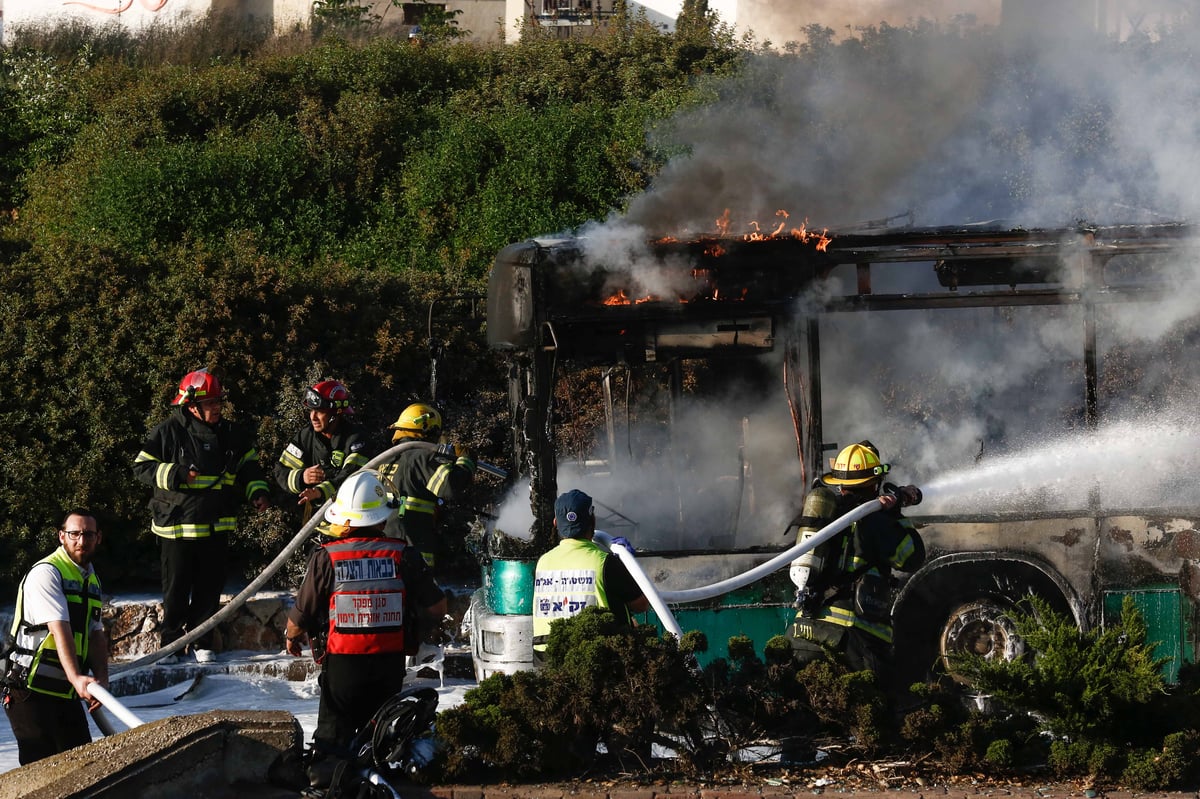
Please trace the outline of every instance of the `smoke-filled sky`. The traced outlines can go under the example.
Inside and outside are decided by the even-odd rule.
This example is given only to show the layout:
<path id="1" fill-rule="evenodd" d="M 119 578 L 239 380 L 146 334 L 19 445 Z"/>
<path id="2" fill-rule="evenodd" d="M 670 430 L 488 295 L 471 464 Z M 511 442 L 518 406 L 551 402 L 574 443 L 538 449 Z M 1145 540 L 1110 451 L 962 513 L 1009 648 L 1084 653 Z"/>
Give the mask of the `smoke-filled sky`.
<path id="1" fill-rule="evenodd" d="M 780 208 L 830 234 L 881 225 L 923 227 L 985 223 L 1004 227 L 1070 228 L 1076 225 L 1192 221 L 1200 208 L 1200 83 L 1196 63 L 1199 19 L 1158 39 L 1117 43 L 1079 32 L 1017 37 L 992 30 L 892 29 L 809 53 L 756 55 L 739 77 L 712 88 L 716 99 L 666 122 L 649 135 L 667 151 L 680 152 L 624 210 L 582 228 L 593 263 L 638 263 L 640 243 L 661 234 L 715 233 L 714 221 L 729 209 L 736 234 L 751 220 L 769 221 Z M 957 487 L 953 493 L 933 491 L 929 511 L 1077 506 L 1099 484 L 1119 507 L 1178 506 L 1200 502 L 1200 488 L 1180 484 L 1178 474 L 1198 474 L 1200 446 L 1191 409 L 1200 388 L 1195 345 L 1200 339 L 1194 289 L 1198 259 L 1194 249 L 1170 267 L 1172 289 L 1163 303 L 1106 307 L 1099 321 L 1102 429 L 1090 436 L 1083 422 L 1083 315 L 1077 307 L 839 314 L 821 321 L 825 442 L 844 445 L 866 437 L 882 447 L 898 481 Z M 782 398 L 761 396 L 761 418 L 743 395 L 734 407 L 709 404 L 694 410 L 694 441 L 755 415 L 751 430 L 770 430 L 755 473 L 796 476 L 794 434 Z M 932 270 L 918 282 L 887 286 L 890 293 L 929 290 Z M 804 487 L 793 483 L 778 500 L 797 509 Z M 991 469 L 989 485 L 958 479 L 984 466 Z M 632 478 L 645 491 L 662 466 L 651 475 Z M 850 287 L 821 286 L 822 293 L 854 293 Z"/>
<path id="2" fill-rule="evenodd" d="M 738 80 L 722 85 L 718 102 L 681 114 L 654 132 L 654 140 L 687 150 L 656 177 L 652 189 L 631 201 L 624 220 L 652 230 L 708 229 L 727 207 L 745 220 L 780 208 L 832 230 L 912 211 L 917 225 L 957 224 L 996 219 L 1055 228 L 1076 221 L 1157 221 L 1191 216 L 1200 200 L 1200 166 L 1195 145 L 1200 128 L 1200 84 L 1186 32 L 1166 43 L 1114 43 L 1083 34 L 1039 37 L 1004 35 L 991 28 L 946 34 L 926 29 L 891 29 L 869 39 L 824 48 L 818 58 L 761 55 Z"/>

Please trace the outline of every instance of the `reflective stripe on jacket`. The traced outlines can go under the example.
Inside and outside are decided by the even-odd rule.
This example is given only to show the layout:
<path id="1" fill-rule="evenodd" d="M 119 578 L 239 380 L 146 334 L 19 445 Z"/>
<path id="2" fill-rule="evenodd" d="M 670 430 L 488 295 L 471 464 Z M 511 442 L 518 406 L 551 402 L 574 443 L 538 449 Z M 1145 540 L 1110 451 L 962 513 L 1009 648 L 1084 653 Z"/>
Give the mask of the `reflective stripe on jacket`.
<path id="1" fill-rule="evenodd" d="M 10 672 L 23 681 L 30 690 L 63 698 L 74 698 L 78 696 L 68 680 L 60 659 L 55 640 L 46 624 L 31 625 L 24 620 L 24 579 L 17 596 L 12 633 L 15 640 L 15 648 L 9 659 L 11 664 Z M 55 552 L 40 561 L 35 565 L 48 564 L 57 569 L 68 610 L 68 623 L 73 635 L 78 664 L 81 670 L 86 670 L 92 624 L 100 619 L 102 602 L 100 582 L 92 569 L 84 573 L 63 548 L 59 547 Z"/>
<path id="2" fill-rule="evenodd" d="M 369 460 L 365 441 L 359 428 L 342 416 L 337 431 L 329 439 L 313 430 L 311 426 L 304 427 L 293 437 L 281 454 L 274 468 L 274 474 L 277 484 L 290 493 L 298 494 L 309 487 L 303 482 L 303 473 L 306 468 L 319 465 L 327 472 L 324 482 L 313 486 L 321 491 L 321 503 L 332 498 L 343 481 L 364 466 Z"/>
<path id="3" fill-rule="evenodd" d="M 172 409 L 170 416 L 152 430 L 133 463 L 134 476 L 154 489 L 149 505 L 152 512 L 151 530 L 156 535 L 166 538 L 201 538 L 234 531 L 240 504 L 268 492 L 269 487 L 258 461 L 258 454 L 248 430 L 225 419 L 214 425 L 205 424 L 181 406 Z M 189 471 L 197 471 L 197 477 L 189 483 Z"/>
<path id="4" fill-rule="evenodd" d="M 402 574 L 404 542 L 383 538 L 348 538 L 325 544 L 334 572 L 334 589 L 329 598 L 329 632 L 326 651 L 331 654 L 360 655 L 382 653 L 403 653 L 404 646 L 405 583 Z"/>
<path id="5" fill-rule="evenodd" d="M 923 544 L 911 521 L 893 511 L 881 510 L 867 516 L 851 525 L 846 531 L 821 545 L 824 550 L 824 568 L 810 579 L 810 587 L 818 596 L 824 593 L 827 598 L 814 613 L 803 607 L 796 613 L 796 618 L 813 619 L 864 631 L 885 642 L 892 643 L 893 629 L 889 618 L 881 618 L 882 612 L 872 617 L 865 617 L 856 611 L 855 596 L 856 583 L 865 579 L 876 578 L 875 586 L 880 594 L 887 592 L 892 569 L 908 572 L 914 571 L 923 563 L 925 555 Z M 826 519 L 809 516 L 810 503 L 807 497 L 801 533 L 806 529 L 816 529 L 853 508 L 826 502 L 821 503 L 821 510 L 831 515 Z M 827 492 L 832 496 L 829 489 L 819 486 L 810 493 Z"/>
<path id="6" fill-rule="evenodd" d="M 460 500 L 474 479 L 475 462 L 463 456 L 450 461 L 447 456 L 427 449 L 415 448 L 402 451 L 390 462 L 379 466 L 380 473 L 395 485 L 401 504 L 398 514 L 387 525 L 388 536 L 403 537 L 426 552 L 432 549 L 439 520 L 440 501 Z"/>

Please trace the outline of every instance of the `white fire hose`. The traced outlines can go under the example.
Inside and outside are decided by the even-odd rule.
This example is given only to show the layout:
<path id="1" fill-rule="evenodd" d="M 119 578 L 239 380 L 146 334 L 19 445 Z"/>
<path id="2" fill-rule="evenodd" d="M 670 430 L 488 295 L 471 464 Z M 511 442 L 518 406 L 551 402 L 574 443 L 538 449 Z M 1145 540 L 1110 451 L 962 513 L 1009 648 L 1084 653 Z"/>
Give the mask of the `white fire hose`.
<path id="1" fill-rule="evenodd" d="M 666 602 L 679 603 L 710 599 L 746 586 L 790 564 L 794 559 L 836 535 L 851 524 L 868 515 L 885 508 L 880 500 L 872 500 L 857 507 L 831 522 L 814 535 L 806 538 L 782 553 L 742 574 L 707 586 L 681 590 L 660 592 Z"/>
<path id="2" fill-rule="evenodd" d="M 88 686 L 88 693 L 101 703 L 105 709 L 109 710 L 130 729 L 145 724 L 140 718 L 122 704 L 107 690 L 97 683 L 93 683 Z M 111 731 L 103 729 L 105 725 L 97 715 L 97 725 L 107 734 L 111 734 Z"/>
<path id="3" fill-rule="evenodd" d="M 112 669 L 113 674 L 122 673 L 154 663 L 164 657 L 179 652 L 229 618 L 250 598 L 254 596 L 303 544 L 324 517 L 324 511 L 333 502 L 332 498 L 318 509 L 260 575 L 220 610 L 202 624 L 182 637 L 157 650 L 120 667 Z M 388 449 L 371 459 L 363 468 L 372 468 L 405 450 L 416 448 L 436 451 L 440 448 L 435 443 L 411 440 L 402 442 Z M 486 473 L 505 477 L 505 471 L 489 464 L 476 464 Z"/>
<path id="4" fill-rule="evenodd" d="M 595 530 L 593 536 L 593 541 L 603 546 L 616 555 L 626 567 L 640 588 L 666 630 L 678 638 L 682 638 L 682 631 L 673 615 L 638 562 L 633 552 L 621 545 L 613 545 L 613 537 L 603 531 Z"/>
<path id="5" fill-rule="evenodd" d="M 633 553 L 623 546 L 612 546 L 612 535 L 596 530 L 593 540 L 615 552 L 642 590 L 664 627 L 678 638 L 683 633 L 666 603 L 682 603 L 710 599 L 746 586 L 790 564 L 794 559 L 836 535 L 851 524 L 868 515 L 885 508 L 881 500 L 873 500 L 860 505 L 829 523 L 819 531 L 769 560 L 741 574 L 707 586 L 677 591 L 659 591 L 638 564 Z"/>

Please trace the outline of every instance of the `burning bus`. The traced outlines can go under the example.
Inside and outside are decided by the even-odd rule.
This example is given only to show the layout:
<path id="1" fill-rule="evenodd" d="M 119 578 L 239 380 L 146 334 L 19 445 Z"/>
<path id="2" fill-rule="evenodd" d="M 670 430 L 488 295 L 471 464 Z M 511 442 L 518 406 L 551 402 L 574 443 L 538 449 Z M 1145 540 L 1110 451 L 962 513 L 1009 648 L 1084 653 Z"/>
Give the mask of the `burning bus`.
<path id="1" fill-rule="evenodd" d="M 1193 374 L 1200 324 L 1187 290 L 1197 283 L 1197 231 L 1185 224 L 1014 229 L 995 224 L 812 232 L 783 222 L 766 231 L 660 238 L 606 231 L 514 243 L 499 254 L 489 280 L 488 343 L 509 360 L 513 452 L 521 474 L 519 489 L 491 532 L 484 586 L 471 603 L 476 676 L 531 666 L 530 578 L 535 556 L 554 546 L 553 501 L 559 491 L 580 487 L 595 498 L 599 529 L 631 538 L 646 573 L 665 594 L 733 578 L 794 545 L 794 520 L 808 488 L 840 446 L 869 437 L 903 482 L 920 484 L 927 500 L 908 510 L 927 546 L 928 562 L 896 590 L 894 615 L 897 661 L 913 680 L 952 666 L 956 652 L 1011 658 L 1023 650 L 1009 615 L 1033 594 L 1086 630 L 1106 624 L 1130 595 L 1142 611 L 1170 679 L 1195 656 L 1196 599 L 1200 596 L 1200 488 Z M 743 589 L 713 599 L 671 607 L 681 628 L 705 630 L 713 657 L 724 656 L 729 635 L 749 635 L 758 650 L 793 618 L 794 589 L 784 568 Z M 580 438 L 573 412 L 594 407 L 593 435 Z"/>

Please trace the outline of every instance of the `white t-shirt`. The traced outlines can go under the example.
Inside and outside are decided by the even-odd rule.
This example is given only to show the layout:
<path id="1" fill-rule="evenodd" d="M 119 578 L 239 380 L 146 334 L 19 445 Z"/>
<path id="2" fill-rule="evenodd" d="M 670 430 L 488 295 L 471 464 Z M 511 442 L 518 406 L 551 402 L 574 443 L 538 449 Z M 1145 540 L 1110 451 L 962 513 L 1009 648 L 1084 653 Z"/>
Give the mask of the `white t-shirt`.
<path id="1" fill-rule="evenodd" d="M 62 587 L 61 575 L 56 567 L 48 563 L 38 563 L 31 569 L 25 580 L 23 595 L 23 608 L 25 620 L 32 625 L 42 624 L 54 621 L 69 622 L 68 606 Z M 93 572 L 92 564 L 82 569 L 85 582 Z M 92 631 L 103 631 L 103 624 L 99 619 L 92 623 Z"/>

